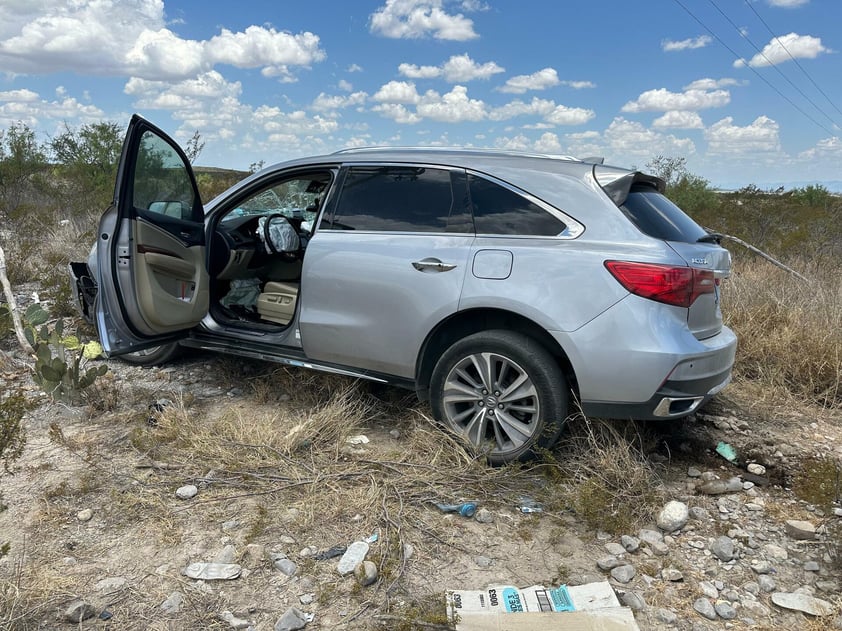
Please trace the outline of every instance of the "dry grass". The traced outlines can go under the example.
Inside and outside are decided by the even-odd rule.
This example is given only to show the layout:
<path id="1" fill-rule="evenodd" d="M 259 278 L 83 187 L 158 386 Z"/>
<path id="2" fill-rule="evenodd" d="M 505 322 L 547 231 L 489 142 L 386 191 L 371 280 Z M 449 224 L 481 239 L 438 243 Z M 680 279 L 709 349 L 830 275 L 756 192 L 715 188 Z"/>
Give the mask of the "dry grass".
<path id="1" fill-rule="evenodd" d="M 586 523 L 593 528 L 616 534 L 627 534 L 650 519 L 663 502 L 661 480 L 646 455 L 651 449 L 648 439 L 635 424 L 627 422 L 612 422 L 581 417 L 568 425 L 568 431 L 555 455 L 559 478 L 569 482 L 558 485 L 567 491 L 557 496 L 558 500 L 567 502 Z"/>
<path id="2" fill-rule="evenodd" d="M 752 261 L 735 264 L 735 274 L 724 285 L 724 310 L 728 324 L 734 329 L 740 339 L 735 373 L 740 381 L 752 382 L 753 393 L 770 401 L 797 404 L 804 399 L 828 407 L 839 407 L 842 403 L 842 281 L 836 269 L 817 273 L 812 283 L 806 284 L 786 272 L 763 261 Z"/>

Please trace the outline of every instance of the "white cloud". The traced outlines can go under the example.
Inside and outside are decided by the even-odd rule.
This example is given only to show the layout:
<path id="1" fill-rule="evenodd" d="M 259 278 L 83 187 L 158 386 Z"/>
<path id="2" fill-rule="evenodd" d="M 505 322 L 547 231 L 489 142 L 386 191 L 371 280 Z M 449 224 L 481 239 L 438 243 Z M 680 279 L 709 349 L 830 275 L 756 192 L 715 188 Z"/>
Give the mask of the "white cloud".
<path id="1" fill-rule="evenodd" d="M 207 60 L 213 65 L 228 64 L 240 68 L 263 67 L 263 73 L 269 76 L 289 76 L 289 66 L 309 67 L 312 63 L 324 60 L 326 55 L 320 47 L 320 37 L 307 31 L 296 35 L 256 26 L 249 26 L 242 32 L 234 33 L 226 29 L 203 44 Z"/>
<path id="2" fill-rule="evenodd" d="M 353 84 L 350 82 L 343 79 L 338 82 L 337 85 L 338 88 L 344 91 L 349 92 L 353 91 Z"/>
<path id="3" fill-rule="evenodd" d="M 595 117 L 595 111 L 582 108 L 571 108 L 563 105 L 559 105 L 544 119 L 548 122 L 557 125 L 576 125 L 583 124 Z"/>
<path id="4" fill-rule="evenodd" d="M 477 79 L 487 79 L 495 74 L 504 72 L 504 69 L 493 61 L 479 64 L 472 59 L 466 54 L 453 56 L 441 66 L 418 66 L 413 64 L 403 63 L 399 65 L 399 74 L 414 79 L 427 79 L 441 77 L 451 83 L 465 82 Z"/>
<path id="5" fill-rule="evenodd" d="M 630 162 L 637 158 L 648 158 L 656 154 L 671 155 L 687 155 L 695 153 L 695 144 L 689 139 L 661 134 L 645 127 L 639 123 L 619 117 L 614 119 L 604 133 L 604 137 L 613 153 L 624 157 L 626 161 Z"/>
<path id="6" fill-rule="evenodd" d="M 577 90 L 582 89 L 586 89 L 595 88 L 596 84 L 590 81 L 562 81 L 561 84 Z"/>
<path id="7" fill-rule="evenodd" d="M 285 153 L 292 153 L 300 149 L 312 153 L 320 148 L 323 141 L 318 137 L 334 133 L 340 127 L 334 116 L 316 114 L 312 116 L 301 110 L 283 111 L 279 107 L 263 105 L 254 108 L 239 101 L 243 86 L 238 82 L 228 82 L 218 71 L 210 71 L 195 78 L 175 83 L 132 78 L 126 84 L 123 92 L 134 97 L 134 108 L 171 111 L 171 117 L 181 125 L 175 132 L 176 138 L 188 138 L 197 128 L 208 141 L 225 140 L 228 144 L 226 150 L 237 147 L 252 151 L 257 149 L 277 151 L 279 147 Z"/>
<path id="8" fill-rule="evenodd" d="M 347 71 L 348 73 L 362 72 L 363 68 L 359 65 L 355 63 L 353 63 L 348 66 Z"/>
<path id="9" fill-rule="evenodd" d="M 480 0 L 462 0 L 461 5 L 462 9 L 469 12 L 473 12 L 486 11 L 490 9 L 490 6 L 484 2 Z"/>
<path id="10" fill-rule="evenodd" d="M 431 90 L 426 93 L 417 107 L 417 113 L 423 117 L 438 121 L 452 123 L 470 121 L 474 122 L 484 119 L 487 115 L 485 104 L 480 100 L 470 99 L 467 94 L 467 88 L 456 84 L 450 92 L 443 95 Z"/>
<path id="11" fill-rule="evenodd" d="M 151 80 L 182 80 L 208 71 L 218 64 L 227 64 L 242 68 L 262 68 L 266 75 L 290 77 L 291 66 L 307 67 L 326 58 L 318 36 L 308 32 L 292 34 L 260 26 L 250 26 L 240 33 L 224 29 L 209 40 L 185 39 L 166 27 L 163 0 L 126 0 L 115 2 L 106 0 L 63 2 L 52 0 L 42 0 L 18 15 L 8 8 L 0 10 L 0 20 L 3 24 L 0 40 L 0 66 L 7 72 L 37 74 L 65 71 L 87 74 L 112 76 L 129 75 Z"/>
<path id="12" fill-rule="evenodd" d="M 512 77 L 506 81 L 505 85 L 499 88 L 501 92 L 522 94 L 529 90 L 541 90 L 561 84 L 560 83 L 557 72 L 554 68 L 548 67 L 529 75 L 520 75 Z"/>
<path id="13" fill-rule="evenodd" d="M 645 91 L 634 101 L 629 101 L 622 107 L 620 111 L 635 113 L 647 111 L 696 110 L 724 106 L 730 102 L 730 93 L 726 90 L 712 90 L 714 91 L 691 89 L 678 94 L 663 88 Z"/>
<path id="14" fill-rule="evenodd" d="M 18 89 L 7 91 L 0 91 L 0 127 L 6 127 L 19 123 L 24 123 L 32 129 L 49 121 L 57 123 L 90 123 L 102 120 L 105 115 L 101 109 L 95 106 L 80 103 L 77 99 L 64 95 L 59 95 L 60 99 L 51 101 L 41 98 L 39 94 L 29 89 Z"/>
<path id="15" fill-rule="evenodd" d="M 819 140 L 815 146 L 798 154 L 798 158 L 812 164 L 816 161 L 826 162 L 827 161 L 837 161 L 842 158 L 842 138 L 836 136 Z"/>
<path id="16" fill-rule="evenodd" d="M 20 90 L 15 90 L 0 92 L 0 101 L 7 102 L 15 102 L 19 103 L 24 102 L 33 102 L 39 100 L 39 95 L 34 91 L 27 89 L 18 89 Z"/>
<path id="17" fill-rule="evenodd" d="M 388 103 L 415 104 L 419 102 L 421 98 L 417 91 L 414 83 L 401 81 L 390 81 L 382 86 L 372 97 L 376 101 Z"/>
<path id="18" fill-rule="evenodd" d="M 690 38 L 678 41 L 670 40 L 663 40 L 661 43 L 662 50 L 666 52 L 670 52 L 697 49 L 705 47 L 713 41 L 712 37 L 708 35 L 701 35 L 694 38 Z"/>
<path id="19" fill-rule="evenodd" d="M 412 79 L 428 79 L 440 77 L 442 73 L 442 67 L 426 65 L 422 66 L 406 63 L 401 63 L 398 68 L 399 74 Z"/>
<path id="20" fill-rule="evenodd" d="M 807 4 L 810 0 L 767 0 L 770 5 L 774 7 L 785 8 L 796 8 Z"/>
<path id="21" fill-rule="evenodd" d="M 561 145 L 557 135 L 550 132 L 545 132 L 534 144 L 535 150 L 542 153 L 557 153 L 561 152 Z"/>
<path id="22" fill-rule="evenodd" d="M 311 106 L 312 110 L 326 112 L 358 105 L 362 105 L 368 97 L 367 92 L 359 91 L 348 95 L 337 95 L 331 96 L 324 93 L 320 93 L 313 102 Z"/>
<path id="23" fill-rule="evenodd" d="M 683 87 L 684 91 L 693 90 L 705 90 L 703 91 L 713 90 L 720 88 L 745 85 L 745 83 L 732 78 L 722 78 L 720 79 L 705 78 L 701 79 L 698 79 Z"/>
<path id="24" fill-rule="evenodd" d="M 602 133 L 592 130 L 567 134 L 563 138 L 567 145 L 566 152 L 579 157 L 594 156 L 604 156 L 610 164 L 629 165 L 644 162 L 656 154 L 688 156 L 696 153 L 696 147 L 692 140 L 658 132 L 648 128 L 640 123 L 617 116 Z"/>
<path id="25" fill-rule="evenodd" d="M 473 27 L 473 21 L 460 13 L 454 15 L 446 12 L 443 8 L 443 0 L 386 0 L 386 4 L 375 11 L 370 17 L 370 32 L 392 38 L 406 38 L 413 39 L 431 36 L 436 39 L 446 40 L 465 41 L 479 37 Z"/>
<path id="26" fill-rule="evenodd" d="M 711 125 L 705 134 L 708 144 L 708 155 L 723 155 L 780 152 L 779 126 L 777 122 L 765 116 L 760 116 L 747 126 L 741 127 L 733 124 L 733 118 L 729 116 Z"/>
<path id="27" fill-rule="evenodd" d="M 405 124 L 415 124 L 421 122 L 422 117 L 408 109 L 405 105 L 396 103 L 382 103 L 373 107 L 372 111 L 379 113 L 383 116 L 391 119 L 398 123 Z"/>
<path id="28" fill-rule="evenodd" d="M 698 113 L 689 111 L 674 111 L 668 111 L 661 116 L 653 121 L 653 127 L 659 129 L 666 129 L 670 128 L 679 129 L 703 129 L 704 125 L 701 118 Z"/>
<path id="29" fill-rule="evenodd" d="M 514 137 L 500 137 L 495 140 L 495 147 L 506 150 L 515 151 L 528 151 L 532 149 L 532 142 L 527 136 L 520 134 Z"/>
<path id="30" fill-rule="evenodd" d="M 527 115 L 544 117 L 548 115 L 556 108 L 555 101 L 533 97 L 532 102 L 526 103 L 518 99 L 499 107 L 493 109 L 490 113 L 489 118 L 495 121 L 507 120 L 514 117 Z"/>
<path id="31" fill-rule="evenodd" d="M 747 62 L 743 59 L 736 60 L 733 65 L 738 68 L 743 67 L 747 64 L 752 67 L 762 67 L 779 64 L 790 60 L 792 56 L 797 59 L 813 59 L 824 53 L 833 52 L 823 45 L 820 38 L 807 35 L 799 35 L 793 32 L 771 40 L 762 50 Z"/>

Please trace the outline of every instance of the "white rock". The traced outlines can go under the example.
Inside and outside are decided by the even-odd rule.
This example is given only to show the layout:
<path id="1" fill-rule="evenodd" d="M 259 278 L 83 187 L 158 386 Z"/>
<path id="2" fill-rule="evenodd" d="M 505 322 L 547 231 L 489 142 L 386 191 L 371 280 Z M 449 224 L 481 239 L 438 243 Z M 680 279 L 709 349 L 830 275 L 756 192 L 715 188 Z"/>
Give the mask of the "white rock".
<path id="1" fill-rule="evenodd" d="M 219 616 L 220 619 L 228 624 L 231 629 L 246 629 L 252 626 L 252 622 L 237 617 L 230 611 L 223 611 Z"/>
<path id="2" fill-rule="evenodd" d="M 196 496 L 198 492 L 198 488 L 194 485 L 185 485 L 176 489 L 176 495 L 179 499 L 186 500 L 191 499 Z"/>
<path id="3" fill-rule="evenodd" d="M 202 580 L 230 580 L 238 578 L 242 572 L 242 568 L 239 564 L 207 563 L 203 563 L 193 563 L 183 570 L 183 574 L 193 579 Z"/>
<path id="4" fill-rule="evenodd" d="M 693 609 L 704 617 L 710 620 L 714 620 L 717 618 L 717 614 L 713 606 L 707 598 L 699 598 L 694 602 Z"/>
<path id="5" fill-rule="evenodd" d="M 686 524 L 689 518 L 689 508 L 685 503 L 677 501 L 669 501 L 663 508 L 659 514 L 657 520 L 658 527 L 669 533 L 683 528 Z"/>
<path id="6" fill-rule="evenodd" d="M 830 615 L 834 612 L 834 608 L 829 602 L 805 594 L 797 593 L 774 592 L 771 596 L 772 602 L 780 607 L 800 611 L 815 616 L 826 616 Z"/>
<path id="7" fill-rule="evenodd" d="M 180 592 L 177 591 L 170 594 L 170 596 L 160 605 L 160 609 L 166 614 L 175 614 L 180 612 L 183 601 L 183 597 Z"/>
<path id="8" fill-rule="evenodd" d="M 370 546 L 365 542 L 358 541 L 351 544 L 341 558 L 337 566 L 337 570 L 339 574 L 344 576 L 353 572 L 356 568 L 364 560 Z"/>
<path id="9" fill-rule="evenodd" d="M 617 581 L 624 584 L 629 582 L 636 576 L 637 572 L 634 566 L 626 564 L 612 569 L 610 573 L 612 578 Z"/>
<path id="10" fill-rule="evenodd" d="M 762 548 L 762 550 L 766 556 L 778 560 L 788 560 L 788 554 L 786 550 L 780 546 L 771 543 L 769 544 L 765 544 Z"/>
<path id="11" fill-rule="evenodd" d="M 374 583 L 378 577 L 378 572 L 376 564 L 371 561 L 366 560 L 359 564 L 355 570 L 355 577 L 359 584 L 363 586 L 368 586 Z"/>
<path id="12" fill-rule="evenodd" d="M 77 520 L 81 522 L 86 522 L 91 520 L 94 512 L 90 509 L 83 509 L 77 513 Z"/>
<path id="13" fill-rule="evenodd" d="M 801 540 L 813 540 L 816 536 L 816 528 L 811 522 L 800 520 L 787 520 L 785 523 L 785 528 L 787 535 L 794 539 Z"/>
<path id="14" fill-rule="evenodd" d="M 752 463 L 747 466 L 748 472 L 755 475 L 762 476 L 766 475 L 766 469 L 763 465 L 756 463 Z"/>

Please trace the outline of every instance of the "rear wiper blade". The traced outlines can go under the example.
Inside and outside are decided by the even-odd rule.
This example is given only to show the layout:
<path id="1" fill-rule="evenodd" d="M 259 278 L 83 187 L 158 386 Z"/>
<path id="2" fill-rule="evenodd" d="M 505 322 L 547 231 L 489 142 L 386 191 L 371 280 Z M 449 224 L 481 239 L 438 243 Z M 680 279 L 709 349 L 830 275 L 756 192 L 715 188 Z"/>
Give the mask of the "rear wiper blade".
<path id="1" fill-rule="evenodd" d="M 715 232 L 711 232 L 698 238 L 696 242 L 703 243 L 713 243 L 720 244 L 722 239 L 724 238 L 724 235 Z"/>

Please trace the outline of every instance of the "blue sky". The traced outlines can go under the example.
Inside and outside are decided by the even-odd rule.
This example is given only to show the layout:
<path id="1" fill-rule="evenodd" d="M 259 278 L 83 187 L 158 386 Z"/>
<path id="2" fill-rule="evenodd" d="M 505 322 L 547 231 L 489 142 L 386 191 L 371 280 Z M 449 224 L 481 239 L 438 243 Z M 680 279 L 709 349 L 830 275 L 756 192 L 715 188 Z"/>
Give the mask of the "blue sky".
<path id="1" fill-rule="evenodd" d="M 261 159 L 267 163 L 359 145 L 468 145 L 580 156 L 604 156 L 609 163 L 642 167 L 656 155 L 686 157 L 689 168 L 719 186 L 842 180 L 842 27 L 842 4 L 837 0 L 606 0 L 595 2 L 545 2 L 501 0 L 242 1 L 132 0 L 0 0 L 0 129 L 21 121 L 46 138 L 61 128 L 107 119 L 122 125 L 137 111 L 183 142 L 198 130 L 207 143 L 198 163 L 244 169 Z"/>

